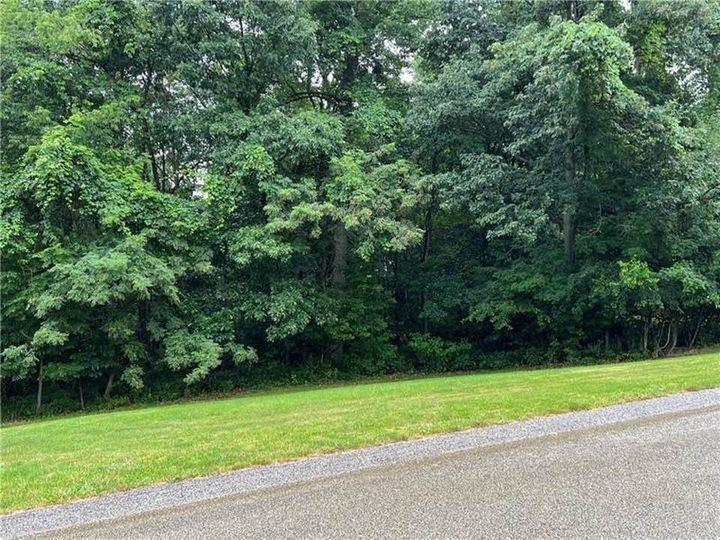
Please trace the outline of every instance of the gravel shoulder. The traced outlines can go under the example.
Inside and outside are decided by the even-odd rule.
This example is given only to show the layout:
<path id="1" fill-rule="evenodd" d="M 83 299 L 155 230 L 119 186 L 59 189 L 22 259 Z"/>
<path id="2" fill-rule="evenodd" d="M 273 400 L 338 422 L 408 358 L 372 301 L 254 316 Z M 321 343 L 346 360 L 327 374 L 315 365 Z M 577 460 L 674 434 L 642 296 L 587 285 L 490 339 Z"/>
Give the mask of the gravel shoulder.
<path id="1" fill-rule="evenodd" d="M 271 488 L 281 488 L 375 469 L 385 466 L 411 465 L 460 453 L 506 445 L 560 434 L 586 430 L 652 418 L 717 408 L 720 404 L 720 388 L 695 392 L 690 392 L 603 408 L 493 426 L 417 440 L 310 458 L 284 464 L 260 467 L 224 474 L 139 489 L 63 505 L 21 512 L 0 517 L 0 529 L 3 538 L 14 538 L 112 520 L 120 520 L 149 513 L 191 505 L 199 507 L 216 499 L 249 495 Z"/>

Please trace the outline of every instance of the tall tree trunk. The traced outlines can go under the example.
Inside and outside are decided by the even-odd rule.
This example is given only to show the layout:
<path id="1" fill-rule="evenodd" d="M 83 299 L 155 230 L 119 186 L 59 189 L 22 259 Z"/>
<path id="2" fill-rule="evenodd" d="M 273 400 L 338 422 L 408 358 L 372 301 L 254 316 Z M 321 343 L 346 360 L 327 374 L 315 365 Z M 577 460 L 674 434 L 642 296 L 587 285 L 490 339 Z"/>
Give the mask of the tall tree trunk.
<path id="1" fill-rule="evenodd" d="M 332 284 L 335 289 L 342 289 L 345 283 L 345 277 L 347 258 L 348 241 L 346 229 L 342 221 L 335 226 L 333 242 L 334 242 L 334 252 L 332 272 Z"/>
<path id="2" fill-rule="evenodd" d="M 80 401 L 81 409 L 84 410 L 84 398 L 83 391 L 82 380 L 79 380 L 78 385 L 79 383 L 79 397 Z"/>
<path id="3" fill-rule="evenodd" d="M 37 415 L 40 412 L 42 404 L 43 385 L 44 375 L 44 366 L 43 361 L 44 360 L 40 359 L 38 375 L 37 384 L 37 391 L 36 412 Z"/>
<path id="4" fill-rule="evenodd" d="M 656 347 L 656 351 L 653 355 L 657 355 L 661 352 L 666 350 L 670 343 L 672 335 L 673 324 L 671 320 L 668 324 L 667 334 L 665 342 L 660 348 L 659 343 L 660 338 L 661 340 L 662 327 L 658 333 L 658 337 L 657 339 L 658 343 Z"/>
<path id="5" fill-rule="evenodd" d="M 424 264 L 429 259 L 430 242 L 430 237 L 432 230 L 432 221 L 433 209 L 435 202 L 435 194 L 433 190 L 430 201 L 426 210 L 424 222 L 424 231 L 422 245 L 422 255 L 421 259 Z"/>
<path id="6" fill-rule="evenodd" d="M 649 320 L 645 320 L 643 329 L 641 347 L 643 352 L 647 352 L 648 348 L 649 335 L 650 325 Z"/>
<path id="7" fill-rule="evenodd" d="M 147 150 L 150 156 L 151 164 L 151 170 L 154 184 L 159 191 L 164 192 L 165 190 L 164 180 L 161 180 L 159 172 L 156 158 L 154 150 L 150 144 L 150 142 L 148 142 Z"/>
<path id="8" fill-rule="evenodd" d="M 703 322 L 704 322 L 704 317 L 701 316 L 698 320 L 695 330 L 689 343 L 688 346 L 689 349 L 692 349 L 694 346 Z"/>
<path id="9" fill-rule="evenodd" d="M 347 231 L 343 223 L 339 222 L 336 226 L 334 232 L 334 253 L 332 271 L 332 286 L 335 291 L 340 291 L 344 288 L 346 275 L 347 256 L 348 242 Z M 341 358 L 344 353 L 344 346 L 342 342 L 338 342 L 334 347 L 333 354 L 334 358 Z"/>
<path id="10" fill-rule="evenodd" d="M 674 351 L 677 345 L 678 337 L 678 326 L 677 324 L 673 325 L 672 339 L 670 347 L 667 353 L 667 355 L 671 355 Z"/>
<path id="11" fill-rule="evenodd" d="M 566 5 L 568 9 L 568 17 L 570 20 L 577 21 L 578 19 L 578 15 L 577 4 L 575 0 L 568 0 L 566 4 Z"/>
<path id="12" fill-rule="evenodd" d="M 113 383 L 115 374 L 112 371 L 109 376 L 108 380 L 103 396 L 105 400 L 109 400 L 110 398 Z"/>
<path id="13" fill-rule="evenodd" d="M 425 271 L 425 264 L 429 258 L 430 242 L 430 238 L 432 231 L 432 223 L 433 209 L 436 197 L 434 188 L 431 195 L 431 199 L 426 210 L 424 222 L 424 231 L 422 244 L 421 261 L 421 268 Z M 427 287 L 425 283 L 423 284 L 420 301 L 420 311 L 423 312 L 427 299 Z M 423 317 L 423 332 L 427 333 L 428 329 L 428 323 L 427 318 Z"/>
<path id="14" fill-rule="evenodd" d="M 567 262 L 571 264 L 574 263 L 576 258 L 575 253 L 575 242 L 576 234 L 574 209 L 571 207 L 566 207 L 563 213 L 563 231 L 564 251 Z"/>
<path id="15" fill-rule="evenodd" d="M 563 236 L 565 257 L 568 263 L 573 264 L 575 261 L 576 217 L 576 211 L 575 206 L 576 202 L 577 162 L 575 148 L 575 129 L 569 129 L 565 153 L 565 188 L 570 194 L 563 210 L 562 216 Z"/>

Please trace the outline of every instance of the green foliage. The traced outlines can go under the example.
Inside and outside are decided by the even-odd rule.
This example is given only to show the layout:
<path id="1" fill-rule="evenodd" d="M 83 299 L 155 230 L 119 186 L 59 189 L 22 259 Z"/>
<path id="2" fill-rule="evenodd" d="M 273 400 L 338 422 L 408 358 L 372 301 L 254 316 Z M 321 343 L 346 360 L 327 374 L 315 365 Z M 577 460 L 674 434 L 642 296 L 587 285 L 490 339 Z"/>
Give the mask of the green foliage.
<path id="1" fill-rule="evenodd" d="M 720 170 L 718 0 L 656 2 L 479 0 L 430 2 L 407 0 L 194 2 L 7 1 L 2 4 L 0 226 L 3 339 L 1 396 L 29 407 L 31 394 L 51 411 L 138 399 L 164 399 L 208 390 L 414 370 L 433 371 L 519 365 L 530 351 L 535 362 L 576 361 L 588 356 L 667 352 L 720 341 Z"/>
<path id="2" fill-rule="evenodd" d="M 33 372 L 38 360 L 31 346 L 27 344 L 16 346 L 9 346 L 3 350 L 3 374 L 5 379 L 20 380 L 26 378 Z"/>
<path id="3" fill-rule="evenodd" d="M 192 367 L 191 371 L 185 378 L 185 382 L 189 384 L 199 381 L 220 364 L 220 358 L 221 348 L 214 342 L 206 338 L 183 331 L 171 332 L 165 339 L 165 361 L 171 368 L 177 370 Z"/>
<path id="4" fill-rule="evenodd" d="M 417 359 L 416 367 L 424 371 L 439 372 L 466 369 L 472 367 L 473 355 L 472 345 L 466 341 L 457 343 L 427 334 L 414 334 L 409 337 L 408 346 Z"/>

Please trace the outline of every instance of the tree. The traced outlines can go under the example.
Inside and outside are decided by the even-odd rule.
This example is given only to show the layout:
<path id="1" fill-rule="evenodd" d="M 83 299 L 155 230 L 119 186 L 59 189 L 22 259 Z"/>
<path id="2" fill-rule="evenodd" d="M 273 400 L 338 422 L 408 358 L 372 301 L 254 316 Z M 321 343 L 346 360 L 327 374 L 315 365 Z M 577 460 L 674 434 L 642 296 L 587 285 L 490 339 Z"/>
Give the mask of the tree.
<path id="1" fill-rule="evenodd" d="M 662 354 L 719 340 L 720 218 L 718 0 L 622 2 L 612 0 L 274 1 L 115 2 L 104 0 L 45 2 L 6 0 L 0 20 L 2 90 L 0 164 L 3 410 L 18 415 L 100 403 L 105 399 L 166 399 L 213 390 L 406 370 L 468 369 L 626 353 Z"/>

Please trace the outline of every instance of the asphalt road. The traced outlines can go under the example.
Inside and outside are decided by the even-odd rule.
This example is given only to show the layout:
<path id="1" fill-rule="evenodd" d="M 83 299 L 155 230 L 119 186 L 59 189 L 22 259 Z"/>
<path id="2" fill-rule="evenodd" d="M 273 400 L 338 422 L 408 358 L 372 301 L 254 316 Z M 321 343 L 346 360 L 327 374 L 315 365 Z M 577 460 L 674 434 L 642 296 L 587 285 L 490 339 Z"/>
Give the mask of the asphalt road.
<path id="1" fill-rule="evenodd" d="M 655 416 L 618 424 L 461 451 L 418 461 L 377 467 L 346 474 L 180 506 L 72 528 L 49 534 L 45 538 L 188 538 L 550 538 L 720 538 L 720 406 Z"/>

